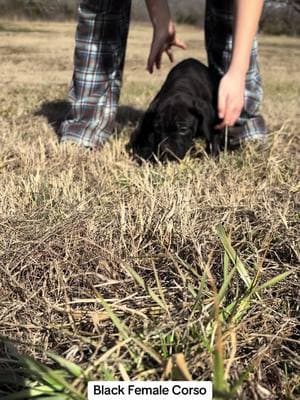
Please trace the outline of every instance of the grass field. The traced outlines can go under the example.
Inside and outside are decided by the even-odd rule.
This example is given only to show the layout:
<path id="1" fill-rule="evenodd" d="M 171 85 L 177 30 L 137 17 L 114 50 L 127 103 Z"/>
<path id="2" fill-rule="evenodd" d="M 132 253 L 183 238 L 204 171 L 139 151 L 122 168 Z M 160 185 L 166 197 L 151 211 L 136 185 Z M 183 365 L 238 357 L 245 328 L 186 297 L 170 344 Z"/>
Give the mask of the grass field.
<path id="1" fill-rule="evenodd" d="M 0 28 L 0 297 L 0 333 L 14 341 L 13 345 L 3 339 L 1 345 L 0 398 L 11 392 L 24 391 L 12 399 L 42 398 L 83 399 L 87 379 L 179 379 L 214 380 L 217 399 L 299 399 L 300 342 L 299 329 L 299 162 L 299 74 L 300 54 L 299 39 L 283 37 L 261 37 L 261 64 L 265 90 L 263 110 L 270 129 L 269 142 L 263 149 L 252 144 L 237 153 L 223 155 L 218 163 L 208 158 L 186 159 L 180 164 L 138 167 L 126 154 L 125 145 L 141 114 L 164 79 L 169 68 L 167 62 L 159 73 L 148 77 L 145 66 L 151 31 L 147 25 L 132 25 L 116 136 L 101 152 L 93 153 L 71 146 L 59 146 L 55 132 L 66 108 L 66 93 L 72 70 L 74 24 L 65 24 L 0 21 Z M 177 60 L 191 55 L 205 60 L 202 32 L 192 27 L 179 26 L 178 31 L 190 48 L 184 53 L 176 53 Z M 65 360 L 47 354 L 49 350 Z"/>

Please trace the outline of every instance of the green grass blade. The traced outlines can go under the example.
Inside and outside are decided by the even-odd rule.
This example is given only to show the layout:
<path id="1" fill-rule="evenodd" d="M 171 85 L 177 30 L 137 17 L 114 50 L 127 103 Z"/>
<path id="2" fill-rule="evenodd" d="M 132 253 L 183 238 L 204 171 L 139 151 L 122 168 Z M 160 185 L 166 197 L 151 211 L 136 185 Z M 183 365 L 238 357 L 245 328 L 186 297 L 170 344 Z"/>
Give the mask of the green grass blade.
<path id="1" fill-rule="evenodd" d="M 127 327 L 123 323 L 112 310 L 110 306 L 104 299 L 100 294 L 101 293 L 96 292 L 97 298 L 107 313 L 111 320 L 118 330 L 121 335 L 124 339 L 129 339 L 129 335 Z"/>
<path id="2" fill-rule="evenodd" d="M 174 255 L 177 261 L 184 267 L 187 272 L 191 272 L 196 278 L 201 279 L 201 275 L 197 272 L 195 268 L 190 265 L 185 261 L 176 253 Z"/>
<path id="3" fill-rule="evenodd" d="M 72 376 L 77 377 L 82 376 L 84 373 L 84 371 L 78 366 L 70 361 L 51 352 L 46 352 L 47 356 L 53 360 L 61 367 L 69 372 Z"/>
<path id="4" fill-rule="evenodd" d="M 143 351 L 149 355 L 160 365 L 163 363 L 162 357 L 154 350 L 151 346 L 137 338 L 133 338 L 133 340 Z"/>
<path id="5" fill-rule="evenodd" d="M 52 389 L 47 386 L 40 386 L 32 389 L 26 389 L 16 393 L 9 394 L 3 397 L 1 397 L 1 400 L 24 400 L 24 399 L 28 400 L 42 395 L 45 394 L 55 393 Z"/>
<path id="6" fill-rule="evenodd" d="M 60 394 L 59 394 L 51 396 L 44 396 L 36 398 L 34 399 L 37 400 L 70 400 L 70 396 L 62 393 Z"/>
<path id="7" fill-rule="evenodd" d="M 199 287 L 196 293 L 196 290 L 190 285 L 186 286 L 192 294 L 195 299 L 192 309 L 191 313 L 188 320 L 190 322 L 193 318 L 196 311 L 198 307 L 202 310 L 202 301 L 204 294 L 204 289 L 207 285 L 207 271 L 204 271 Z M 183 337 L 187 337 L 189 330 L 189 323 L 188 323 Z"/>
<path id="8" fill-rule="evenodd" d="M 256 292 L 258 292 L 267 288 L 274 286 L 285 279 L 294 272 L 291 271 L 287 271 L 287 272 L 281 274 L 271 279 L 255 289 Z"/>
<path id="9" fill-rule="evenodd" d="M 232 246 L 223 226 L 219 224 L 216 228 L 218 235 L 225 250 L 232 263 L 236 266 L 241 278 L 244 282 L 245 283 L 248 290 L 251 286 L 251 279 L 246 268 L 238 256 L 235 250 Z"/>
<path id="10" fill-rule="evenodd" d="M 227 390 L 227 383 L 225 379 L 225 375 L 224 360 L 223 356 L 220 351 L 215 350 L 214 353 L 214 372 L 213 370 L 214 378 L 214 389 L 218 392 L 226 392 Z"/>
<path id="11" fill-rule="evenodd" d="M 218 293 L 218 300 L 219 304 L 220 304 L 226 295 L 227 291 L 232 280 L 236 272 L 237 268 L 235 265 L 230 272 L 225 276 L 224 281 Z"/>
<path id="12" fill-rule="evenodd" d="M 117 379 L 114 375 L 109 369 L 102 365 L 98 368 L 98 373 L 100 374 L 101 380 L 106 381 L 116 381 Z"/>
<path id="13" fill-rule="evenodd" d="M 231 317 L 232 322 L 236 323 L 239 322 L 249 309 L 251 306 L 251 294 L 250 294 L 239 301 L 238 306 L 235 313 L 231 315 L 232 319 Z"/>
<path id="14" fill-rule="evenodd" d="M 1 338 L 6 345 L 8 349 L 10 354 L 12 354 L 23 367 L 26 373 L 32 375 L 37 379 L 47 383 L 49 385 L 55 390 L 60 390 L 64 387 L 58 383 L 57 380 L 52 378 L 49 373 L 51 370 L 47 367 L 38 361 L 28 356 L 19 354 L 15 348 L 7 338 Z"/>
<path id="15" fill-rule="evenodd" d="M 53 389 L 57 391 L 61 391 L 65 388 L 63 378 L 59 377 L 54 371 L 37 361 L 29 357 L 20 355 L 19 358 L 20 361 L 24 367 L 40 381 L 43 381 Z"/>
<path id="16" fill-rule="evenodd" d="M 223 280 L 226 281 L 228 276 L 229 270 L 230 260 L 228 255 L 226 251 L 224 254 L 223 267 Z"/>
<path id="17" fill-rule="evenodd" d="M 188 284 L 187 287 L 188 290 L 191 294 L 194 299 L 197 299 L 198 295 L 196 291 L 193 287 L 192 285 Z"/>
<path id="18" fill-rule="evenodd" d="M 132 267 L 123 265 L 124 269 L 129 273 L 136 282 L 137 283 L 147 292 L 154 302 L 156 302 L 163 310 L 168 312 L 168 308 L 167 307 L 160 298 L 152 289 L 148 287 L 144 280 Z"/>
<path id="19" fill-rule="evenodd" d="M 38 361 L 28 356 L 20 355 L 15 349 L 9 342 L 8 340 L 5 340 L 6 344 L 11 350 L 11 352 L 24 368 L 26 371 L 27 376 L 34 377 L 37 381 L 41 383 L 46 383 L 47 387 L 53 391 L 60 392 L 64 391 L 69 393 L 69 399 L 84 400 L 84 397 L 78 392 L 63 378 L 62 373 L 64 371 L 56 371 L 49 368 Z"/>
<path id="20" fill-rule="evenodd" d="M 125 339 L 129 339 L 129 331 L 128 329 L 113 312 L 108 304 L 102 297 L 98 292 L 97 296 L 100 302 L 107 312 L 115 326 L 116 326 L 120 333 L 124 338 Z M 162 363 L 162 360 L 159 354 L 148 345 L 141 341 L 137 338 L 132 335 L 131 338 L 140 348 L 148 354 L 160 364 Z"/>
<path id="21" fill-rule="evenodd" d="M 169 310 L 166 302 L 163 290 L 159 276 L 157 272 L 157 270 L 154 263 L 153 264 L 153 269 L 155 277 L 155 278 L 157 285 L 160 296 L 161 301 L 163 302 L 164 308 L 167 312 L 169 317 L 170 315 Z"/>

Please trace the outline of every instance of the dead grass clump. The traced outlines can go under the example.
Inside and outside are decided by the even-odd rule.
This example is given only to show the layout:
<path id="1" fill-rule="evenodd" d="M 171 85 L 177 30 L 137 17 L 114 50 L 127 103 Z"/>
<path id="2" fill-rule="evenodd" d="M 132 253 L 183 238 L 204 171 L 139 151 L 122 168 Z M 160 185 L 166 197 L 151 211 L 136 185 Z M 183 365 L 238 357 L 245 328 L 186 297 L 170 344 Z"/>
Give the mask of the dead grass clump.
<path id="1" fill-rule="evenodd" d="M 284 44 L 293 44 L 293 39 L 263 37 L 262 61 L 266 90 L 265 112 L 271 131 L 268 146 L 262 148 L 253 144 L 233 154 L 224 155 L 218 163 L 204 156 L 197 159 L 186 159 L 180 164 L 136 167 L 123 149 L 136 122 L 137 110 L 144 108 L 165 75 L 166 68 L 147 85 L 134 62 L 134 55 L 139 45 L 142 50 L 151 31 L 137 26 L 131 33 L 122 102 L 129 114 L 119 124 L 116 138 L 100 152 L 94 153 L 72 146 L 58 146 L 54 130 L 61 113 L 55 111 L 66 91 L 64 80 L 70 77 L 71 59 L 65 62 L 66 74 L 58 64 L 51 64 L 49 73 L 36 74 L 35 84 L 28 84 L 32 69 L 17 75 L 9 56 L 0 71 L 6 82 L 1 93 L 0 120 L 1 125 L 0 178 L 0 252 L 1 334 L 16 341 L 18 350 L 44 362 L 48 368 L 63 369 L 67 383 L 47 381 L 47 375 L 31 374 L 46 367 L 22 356 L 7 342 L 2 343 L 1 367 L 12 372 L 1 394 L 24 389 L 32 380 L 65 398 L 84 398 L 86 379 L 160 379 L 173 378 L 214 379 L 216 389 L 237 398 L 296 399 L 299 370 L 299 306 L 298 302 L 299 286 L 299 126 L 297 120 L 297 71 Z M 35 52 L 43 49 L 47 34 L 30 35 L 27 39 L 15 37 L 14 45 L 33 49 L 31 42 L 35 40 Z M 66 57 L 65 45 L 51 33 L 48 49 Z M 275 78 L 279 82 L 276 58 L 281 59 L 280 83 L 290 88 L 284 97 L 273 91 Z M 182 27 L 182 33 L 192 40 L 191 53 L 197 54 L 196 31 Z M 68 31 L 67 41 L 71 45 L 72 30 L 66 26 L 53 24 L 46 27 L 54 32 Z M 4 46 L 12 46 L 11 37 L 3 35 Z M 274 63 L 270 63 L 269 46 L 273 46 Z M 46 58 L 40 57 L 41 71 L 45 70 Z M 51 350 L 65 360 L 46 352 Z M 294 56 L 295 64 L 300 55 L 297 51 Z"/>

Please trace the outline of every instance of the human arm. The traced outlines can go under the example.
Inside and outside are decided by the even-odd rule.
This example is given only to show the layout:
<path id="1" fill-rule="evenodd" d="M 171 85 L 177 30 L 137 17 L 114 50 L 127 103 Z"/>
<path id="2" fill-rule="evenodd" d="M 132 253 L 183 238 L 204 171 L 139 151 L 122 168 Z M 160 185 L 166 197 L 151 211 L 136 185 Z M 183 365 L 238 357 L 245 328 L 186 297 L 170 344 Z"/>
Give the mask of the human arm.
<path id="1" fill-rule="evenodd" d="M 184 49 L 186 48 L 185 44 L 177 38 L 175 26 L 172 20 L 167 0 L 146 0 L 146 3 L 151 21 L 153 26 L 153 37 L 149 56 L 147 64 L 147 68 L 150 73 L 152 73 L 155 65 L 157 69 L 160 69 L 162 56 L 164 52 L 166 52 L 171 62 L 173 62 L 172 46 L 178 47 Z"/>
<path id="2" fill-rule="evenodd" d="M 243 0 L 235 0 L 235 19 L 233 33 L 233 50 L 231 62 L 228 70 L 220 82 L 218 102 L 218 109 L 219 117 L 222 121 L 217 128 L 222 129 L 226 126 L 233 126 L 240 115 L 244 104 L 244 97 L 246 77 L 250 62 L 251 51 L 254 38 L 258 28 L 259 19 L 261 15 L 264 2 L 263 0 L 253 0 L 249 1 Z"/>

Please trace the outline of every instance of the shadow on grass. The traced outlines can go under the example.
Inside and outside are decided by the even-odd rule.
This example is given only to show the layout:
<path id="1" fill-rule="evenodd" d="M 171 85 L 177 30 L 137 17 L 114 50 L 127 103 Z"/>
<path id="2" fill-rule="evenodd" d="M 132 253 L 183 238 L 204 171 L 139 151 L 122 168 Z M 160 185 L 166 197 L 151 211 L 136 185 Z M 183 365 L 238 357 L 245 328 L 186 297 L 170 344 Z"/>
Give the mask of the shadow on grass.
<path id="1" fill-rule="evenodd" d="M 34 116 L 41 116 L 45 117 L 54 130 L 59 139 L 61 137 L 59 129 L 62 122 L 70 115 L 71 109 L 71 105 L 69 101 L 65 100 L 55 100 L 49 102 L 49 101 L 42 103 L 39 109 L 35 112 Z M 116 121 L 116 132 L 117 136 L 122 132 L 124 128 L 131 127 L 135 127 L 139 121 L 142 117 L 144 113 L 143 111 L 134 107 L 125 105 L 120 105 L 118 111 Z"/>
<path id="2" fill-rule="evenodd" d="M 54 130 L 59 139 L 61 137 L 59 130 L 61 124 L 67 117 L 71 110 L 71 105 L 69 101 L 65 100 L 56 100 L 50 101 L 43 102 L 38 110 L 33 114 L 36 116 L 40 116 L 45 117 Z"/>

